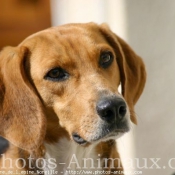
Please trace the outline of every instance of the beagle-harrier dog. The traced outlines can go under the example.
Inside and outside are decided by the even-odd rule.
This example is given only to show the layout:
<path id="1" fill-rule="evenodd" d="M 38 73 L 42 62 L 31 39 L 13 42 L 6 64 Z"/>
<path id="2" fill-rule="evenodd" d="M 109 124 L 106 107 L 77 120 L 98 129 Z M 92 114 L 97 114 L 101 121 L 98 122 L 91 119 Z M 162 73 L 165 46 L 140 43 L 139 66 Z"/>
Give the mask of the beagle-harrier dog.
<path id="1" fill-rule="evenodd" d="M 144 64 L 141 59 L 122 39 L 112 32 L 106 24 L 98 25 L 94 23 L 87 23 L 85 24 L 69 24 L 57 27 L 53 27 L 37 33 L 30 36 L 16 47 L 5 47 L 0 54 L 0 135 L 8 140 L 10 144 L 8 150 L 0 157 L 0 172 L 10 174 L 56 174 L 60 175 L 73 174 L 123 174 L 123 170 L 115 140 L 130 130 L 130 122 L 136 123 L 136 118 L 134 110 L 134 106 L 142 93 L 145 83 L 146 76 Z M 118 88 L 121 83 L 122 92 L 118 93 Z"/>

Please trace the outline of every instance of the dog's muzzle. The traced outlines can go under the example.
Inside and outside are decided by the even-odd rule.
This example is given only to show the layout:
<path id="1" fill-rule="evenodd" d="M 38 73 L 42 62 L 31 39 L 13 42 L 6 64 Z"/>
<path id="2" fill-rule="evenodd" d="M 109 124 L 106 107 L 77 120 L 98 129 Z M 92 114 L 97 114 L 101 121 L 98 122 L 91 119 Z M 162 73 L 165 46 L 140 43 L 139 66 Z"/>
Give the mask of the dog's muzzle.
<path id="1" fill-rule="evenodd" d="M 101 125 L 97 127 L 97 130 L 100 130 L 100 132 L 96 132 L 94 137 L 92 135 L 91 142 L 92 142 L 100 140 L 105 138 L 106 139 L 110 137 L 114 136 L 114 137 L 118 135 L 118 133 L 124 133 L 128 131 L 129 131 L 128 122 L 126 118 L 127 110 L 127 106 L 125 102 L 121 97 L 113 96 L 108 96 L 100 99 L 97 103 L 96 107 L 96 111 L 101 120 L 100 120 Z M 84 140 L 78 133 L 73 133 L 72 136 L 73 140 L 79 144 L 83 145 L 87 143 L 89 141 Z"/>

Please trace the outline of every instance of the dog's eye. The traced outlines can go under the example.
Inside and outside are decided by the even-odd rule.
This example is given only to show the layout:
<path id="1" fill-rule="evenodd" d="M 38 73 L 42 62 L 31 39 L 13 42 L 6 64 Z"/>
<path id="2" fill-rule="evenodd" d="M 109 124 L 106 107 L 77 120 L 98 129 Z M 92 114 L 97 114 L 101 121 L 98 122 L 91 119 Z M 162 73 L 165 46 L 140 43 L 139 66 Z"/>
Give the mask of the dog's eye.
<path id="1" fill-rule="evenodd" d="M 67 79 L 69 75 L 66 71 L 60 68 L 55 68 L 53 69 L 52 69 L 48 72 L 44 78 L 48 80 L 55 81 L 62 81 Z"/>
<path id="2" fill-rule="evenodd" d="M 103 52 L 102 54 L 101 52 L 100 58 L 100 62 L 99 63 L 101 67 L 106 68 L 110 66 L 113 60 L 113 54 L 110 52 Z"/>

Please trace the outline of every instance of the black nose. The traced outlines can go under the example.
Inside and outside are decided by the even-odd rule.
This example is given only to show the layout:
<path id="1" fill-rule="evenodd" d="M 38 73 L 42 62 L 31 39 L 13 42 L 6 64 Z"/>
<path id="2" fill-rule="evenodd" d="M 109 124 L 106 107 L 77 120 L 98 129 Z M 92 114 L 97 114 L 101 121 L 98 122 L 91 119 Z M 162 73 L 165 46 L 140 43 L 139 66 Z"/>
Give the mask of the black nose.
<path id="1" fill-rule="evenodd" d="M 103 99 L 98 102 L 96 108 L 97 112 L 101 118 L 102 119 L 105 121 L 109 122 L 107 123 L 112 123 L 116 121 L 121 121 L 124 117 L 126 113 L 127 109 L 126 104 L 123 99 L 115 97 L 111 97 L 109 98 L 109 97 Z"/>

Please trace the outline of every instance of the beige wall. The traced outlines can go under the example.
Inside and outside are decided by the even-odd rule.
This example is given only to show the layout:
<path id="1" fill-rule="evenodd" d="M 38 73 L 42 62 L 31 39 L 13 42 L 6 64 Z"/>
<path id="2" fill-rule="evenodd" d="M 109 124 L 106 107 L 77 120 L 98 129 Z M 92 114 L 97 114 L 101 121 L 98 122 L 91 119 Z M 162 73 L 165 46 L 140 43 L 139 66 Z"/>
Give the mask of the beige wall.
<path id="1" fill-rule="evenodd" d="M 172 162 L 170 159 L 175 157 L 175 1 L 169 0 L 146 0 L 132 0 L 126 2 L 126 9 L 128 25 L 127 28 L 128 37 L 130 45 L 142 56 L 146 64 L 148 77 L 145 91 L 137 106 L 137 111 L 139 124 L 136 130 L 136 157 L 161 158 L 159 162 L 161 167 L 166 166 L 166 169 L 156 169 L 155 165 L 153 169 L 144 170 L 144 174 L 155 175 L 171 175 L 175 170 L 168 166 L 168 162 L 172 163 L 172 164 L 175 169 L 175 158 Z"/>
<path id="2" fill-rule="evenodd" d="M 121 139 L 120 142 L 123 148 L 122 153 L 125 156 L 139 158 L 141 167 L 144 163 L 143 158 L 147 158 L 149 168 L 146 168 L 141 169 L 144 175 L 170 175 L 175 171 L 175 1 L 171 0 L 100 0 L 75 0 L 52 0 L 52 9 L 53 25 L 57 25 L 69 22 L 83 22 L 94 21 L 99 23 L 103 22 L 107 22 L 115 32 L 124 38 L 144 60 L 147 70 L 148 77 L 146 87 L 144 92 L 136 107 L 136 112 L 138 116 L 138 125 L 135 129 L 135 133 Z M 150 158 L 155 158 L 152 160 L 156 161 L 156 158 L 161 158 L 158 162 L 159 167 L 153 164 Z M 172 158 L 174 158 L 170 163 L 173 168 L 169 167 L 168 162 Z M 152 166 L 153 165 L 152 169 L 148 169 Z M 162 169 L 156 169 L 160 167 Z"/>

